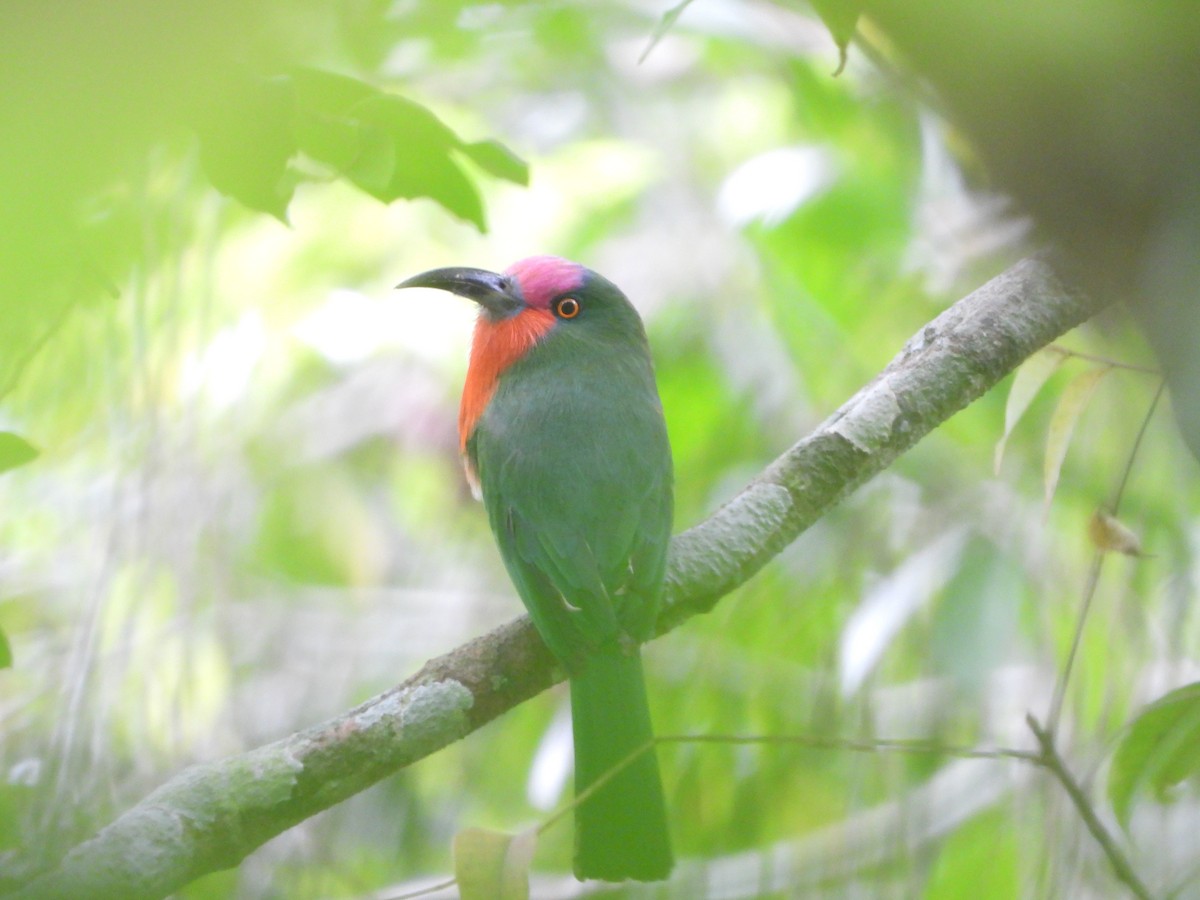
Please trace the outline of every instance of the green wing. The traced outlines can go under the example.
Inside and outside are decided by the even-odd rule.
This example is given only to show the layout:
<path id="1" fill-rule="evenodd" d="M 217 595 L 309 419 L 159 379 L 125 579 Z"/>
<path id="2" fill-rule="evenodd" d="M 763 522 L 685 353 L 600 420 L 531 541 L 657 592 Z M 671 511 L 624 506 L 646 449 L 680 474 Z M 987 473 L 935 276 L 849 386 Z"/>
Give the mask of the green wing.
<path id="1" fill-rule="evenodd" d="M 587 409 L 567 413 L 543 429 L 543 439 L 533 446 L 507 446 L 504 431 L 490 427 L 486 415 L 468 448 L 477 466 L 490 521 L 509 574 L 547 644 L 570 670 L 573 662 L 595 648 L 631 639 L 640 643 L 648 638 L 657 615 L 671 525 L 672 499 L 670 452 L 657 404 L 610 417 L 617 430 L 597 434 L 596 418 L 586 419 Z M 615 448 L 604 437 L 617 437 Z"/>

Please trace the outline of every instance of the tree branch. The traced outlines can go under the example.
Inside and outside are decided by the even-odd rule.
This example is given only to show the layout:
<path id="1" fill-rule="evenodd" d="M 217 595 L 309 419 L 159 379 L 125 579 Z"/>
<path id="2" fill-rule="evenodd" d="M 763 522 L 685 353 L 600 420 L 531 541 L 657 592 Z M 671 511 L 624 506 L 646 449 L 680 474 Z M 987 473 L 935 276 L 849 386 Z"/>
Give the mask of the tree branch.
<path id="1" fill-rule="evenodd" d="M 521 617 L 434 660 L 398 686 L 331 720 L 247 753 L 186 769 L 63 858 L 58 866 L 10 896 L 41 899 L 81 897 L 160 898 L 205 873 L 234 866 L 268 839 L 457 740 L 562 678 L 527 617 Z M 886 368 L 817 429 L 778 458 L 732 500 L 704 522 L 673 538 L 659 634 L 714 606 L 720 598 L 743 583 L 849 492 L 885 467 L 951 415 L 986 392 L 1030 354 L 1091 316 L 1101 304 L 1065 287 L 1043 259 L 1026 259 L 964 298 L 922 329 Z"/>

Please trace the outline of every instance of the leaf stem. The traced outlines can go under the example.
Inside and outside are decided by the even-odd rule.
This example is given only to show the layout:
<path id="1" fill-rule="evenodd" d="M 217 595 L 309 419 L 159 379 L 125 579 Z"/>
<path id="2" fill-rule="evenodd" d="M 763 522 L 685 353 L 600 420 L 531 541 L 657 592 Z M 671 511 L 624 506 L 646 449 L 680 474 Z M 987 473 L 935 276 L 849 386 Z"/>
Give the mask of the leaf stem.
<path id="1" fill-rule="evenodd" d="M 1105 553 L 1097 549 L 1090 568 L 1079 615 L 1077 619 L 1068 656 L 1056 682 L 1047 718 L 1047 729 L 1052 734 L 1056 732 L 1059 723 L 1067 689 L 1081 642 L 1083 632 L 1097 588 Z M 1111 514 L 1116 516 L 1126 488 L 1136 458 L 1151 420 L 1158 406 L 1165 388 L 1165 380 L 1161 380 L 1133 443 L 1110 507 Z"/>

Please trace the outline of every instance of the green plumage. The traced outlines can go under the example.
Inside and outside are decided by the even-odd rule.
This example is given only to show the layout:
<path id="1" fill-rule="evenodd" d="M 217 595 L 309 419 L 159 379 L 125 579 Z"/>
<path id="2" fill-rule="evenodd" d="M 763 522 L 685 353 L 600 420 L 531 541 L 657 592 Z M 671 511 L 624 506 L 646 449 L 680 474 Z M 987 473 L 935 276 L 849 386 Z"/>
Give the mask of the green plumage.
<path id="1" fill-rule="evenodd" d="M 506 566 L 540 633 L 564 666 L 570 679 L 575 745 L 577 794 L 653 737 L 638 646 L 651 636 L 660 603 L 672 512 L 672 472 L 670 451 L 644 329 L 635 311 L 615 285 L 583 269 L 583 283 L 570 292 L 580 303 L 579 315 L 556 323 L 537 345 L 500 375 L 496 391 L 465 446 L 479 478 L 488 515 Z M 576 813 L 576 875 L 581 878 L 653 880 L 666 877 L 673 863 L 657 759 L 653 748 L 586 800 Z"/>
<path id="2" fill-rule="evenodd" d="M 628 878 L 651 881 L 667 877 L 672 861 L 665 807 L 656 756 L 653 747 L 618 772 L 603 788 L 577 808 L 575 817 L 576 837 L 575 872 L 580 876 L 613 880 Z M 575 778 L 577 795 L 646 744 L 653 736 L 640 655 L 617 652 L 595 652 L 581 671 L 570 679 L 575 747 Z"/>

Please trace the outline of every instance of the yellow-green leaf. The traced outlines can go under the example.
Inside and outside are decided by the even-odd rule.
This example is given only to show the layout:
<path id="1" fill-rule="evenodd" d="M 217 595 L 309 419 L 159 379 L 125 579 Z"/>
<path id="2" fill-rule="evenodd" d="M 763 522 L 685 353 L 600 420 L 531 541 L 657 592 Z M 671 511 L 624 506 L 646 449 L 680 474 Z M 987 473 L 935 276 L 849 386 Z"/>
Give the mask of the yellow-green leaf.
<path id="1" fill-rule="evenodd" d="M 524 186 L 529 186 L 529 169 L 527 164 L 502 143 L 490 140 L 464 144 L 460 149 L 462 153 L 491 175 Z"/>
<path id="2" fill-rule="evenodd" d="M 469 828 L 461 831 L 454 837 L 453 850 L 456 880 L 462 900 L 526 900 L 529 896 L 528 872 L 536 845 L 536 831 L 532 829 L 514 835 L 480 828 Z"/>
<path id="3" fill-rule="evenodd" d="M 39 451 L 31 444 L 16 434 L 9 432 L 0 432 L 0 472 L 4 472 L 30 462 L 39 455 Z"/>
<path id="4" fill-rule="evenodd" d="M 639 58 L 639 64 L 643 62 L 672 27 L 686 8 L 690 5 L 693 0 L 683 0 L 664 13 L 653 33 L 650 42 Z"/>
<path id="5" fill-rule="evenodd" d="M 1054 496 L 1069 443 L 1079 417 L 1088 404 L 1098 384 L 1112 368 L 1108 366 L 1088 370 L 1075 377 L 1066 387 L 1050 421 L 1043 466 L 1044 500 L 1047 509 Z"/>
<path id="6" fill-rule="evenodd" d="M 1067 358 L 1067 354 L 1055 347 L 1049 347 L 1034 354 L 1021 365 L 1013 379 L 1006 403 L 1004 432 L 996 446 L 994 454 L 994 471 L 998 476 L 1008 438 L 1041 389 Z"/>

